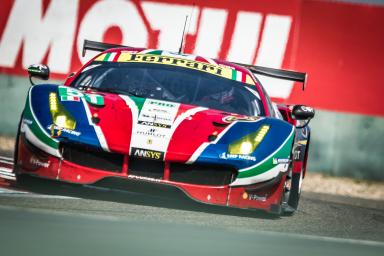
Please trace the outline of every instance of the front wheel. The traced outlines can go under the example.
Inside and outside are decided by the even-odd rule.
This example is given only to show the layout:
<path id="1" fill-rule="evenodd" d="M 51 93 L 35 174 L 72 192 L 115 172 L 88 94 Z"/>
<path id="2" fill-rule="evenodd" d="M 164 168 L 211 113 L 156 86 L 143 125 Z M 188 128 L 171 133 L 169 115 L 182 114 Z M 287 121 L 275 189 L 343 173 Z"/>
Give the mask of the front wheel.
<path id="1" fill-rule="evenodd" d="M 21 125 L 23 117 L 23 114 L 21 114 L 21 115 L 18 126 L 17 133 L 15 140 L 14 152 L 13 157 L 14 157 L 13 162 L 14 162 L 13 169 L 14 174 L 17 176 L 17 171 L 18 157 L 20 134 Z"/>

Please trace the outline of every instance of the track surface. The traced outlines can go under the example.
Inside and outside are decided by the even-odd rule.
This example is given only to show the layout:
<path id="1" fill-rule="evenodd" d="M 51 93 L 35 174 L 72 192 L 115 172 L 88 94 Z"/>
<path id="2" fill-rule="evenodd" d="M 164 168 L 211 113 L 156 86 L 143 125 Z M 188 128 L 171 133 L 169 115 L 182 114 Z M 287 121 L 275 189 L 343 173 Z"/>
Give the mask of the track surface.
<path id="1" fill-rule="evenodd" d="M 59 183 L 30 179 L 25 182 L 22 188 L 12 186 L 8 179 L 11 179 L 9 159 L 1 158 L 0 176 L 8 178 L 0 181 L 0 251 L 17 255 L 25 254 L 48 255 L 88 254 L 97 255 L 122 253 L 132 255 L 195 255 L 199 253 L 231 255 L 254 255 L 256 251 L 261 255 L 293 254 L 330 255 L 384 255 L 384 207 L 360 207 L 343 200 L 325 200 L 315 194 L 303 194 L 299 210 L 293 217 L 276 217 L 259 212 L 238 210 L 202 205 L 191 202 L 178 202 L 134 194 L 69 185 L 63 185 Z"/>

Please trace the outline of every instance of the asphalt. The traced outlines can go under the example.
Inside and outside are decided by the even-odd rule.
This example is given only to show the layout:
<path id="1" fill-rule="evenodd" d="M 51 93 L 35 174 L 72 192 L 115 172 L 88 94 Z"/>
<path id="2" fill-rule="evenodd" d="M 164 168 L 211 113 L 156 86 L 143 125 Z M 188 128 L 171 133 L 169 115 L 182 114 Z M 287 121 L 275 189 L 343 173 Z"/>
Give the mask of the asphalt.
<path id="1" fill-rule="evenodd" d="M 298 211 L 292 216 L 280 217 L 259 211 L 250 211 L 203 205 L 188 201 L 175 201 L 118 191 L 71 185 L 42 180 L 28 179 L 20 187 L 0 185 L 0 255 L 92 255 L 115 255 L 119 254 L 138 255 L 219 255 L 298 255 L 384 255 L 384 207 L 382 202 L 329 196 L 315 193 L 303 193 Z"/>
<path id="2" fill-rule="evenodd" d="M 195 255 L 325 255 L 382 255 L 384 245 L 380 243 L 345 240 L 297 235 L 289 235 L 273 232 L 231 230 L 223 227 L 202 227 L 194 225 L 177 223 L 172 224 L 153 221 L 135 221 L 131 219 L 112 217 L 54 213 L 38 210 L 33 211 L 29 210 L 5 207 L 0 207 L 0 221 L 3 232 L 0 232 L 0 251 L 7 255 Z"/>

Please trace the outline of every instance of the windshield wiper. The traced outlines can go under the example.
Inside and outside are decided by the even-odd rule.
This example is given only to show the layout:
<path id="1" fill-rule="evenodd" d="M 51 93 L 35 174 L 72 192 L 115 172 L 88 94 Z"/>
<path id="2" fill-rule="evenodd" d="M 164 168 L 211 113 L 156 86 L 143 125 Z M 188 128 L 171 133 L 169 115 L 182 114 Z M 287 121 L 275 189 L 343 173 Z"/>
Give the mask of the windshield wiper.
<path id="1" fill-rule="evenodd" d="M 101 92 L 105 92 L 109 93 L 120 94 L 131 96 L 143 98 L 143 96 L 135 94 L 131 92 L 129 92 L 125 90 L 114 88 L 103 88 L 93 87 L 89 87 L 89 89 Z"/>
<path id="2" fill-rule="evenodd" d="M 89 87 L 89 89 L 101 92 L 113 93 L 118 94 L 126 94 L 127 92 L 123 90 L 114 88 L 103 88 L 93 87 Z"/>

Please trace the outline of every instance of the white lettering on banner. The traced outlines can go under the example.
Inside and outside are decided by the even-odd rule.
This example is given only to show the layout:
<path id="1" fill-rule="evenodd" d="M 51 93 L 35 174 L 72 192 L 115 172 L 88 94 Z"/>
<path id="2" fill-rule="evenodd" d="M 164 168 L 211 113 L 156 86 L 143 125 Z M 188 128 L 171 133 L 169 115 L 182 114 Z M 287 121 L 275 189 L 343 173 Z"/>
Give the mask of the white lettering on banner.
<path id="1" fill-rule="evenodd" d="M 239 12 L 237 15 L 237 19 L 234 32 L 231 43 L 227 58 L 230 61 L 232 61 L 249 64 L 253 61 L 253 57 L 255 54 L 258 42 L 261 24 L 262 19 L 262 15 L 260 13 L 248 12 Z"/>
<path id="2" fill-rule="evenodd" d="M 265 66 L 273 68 L 280 68 L 282 64 L 285 54 L 287 44 L 292 21 L 292 18 L 288 16 L 274 15 L 267 15 L 265 22 L 263 33 L 257 58 L 255 64 L 261 66 Z M 280 98 L 288 98 L 291 92 L 294 82 L 262 76 L 258 76 L 270 96 Z"/>
<path id="3" fill-rule="evenodd" d="M 21 61 L 24 68 L 34 63 L 40 63 L 48 53 L 48 64 L 53 74 L 68 74 L 71 70 L 79 67 L 70 67 L 71 63 L 75 63 L 72 58 L 78 56 L 82 63 L 94 56 L 97 52 L 87 51 L 87 56 L 82 58 L 83 39 L 102 41 L 107 30 L 115 26 L 122 30 L 122 44 L 139 47 L 147 47 L 153 32 L 158 33 L 158 42 L 156 48 L 174 51 L 178 50 L 185 17 L 193 12 L 192 19 L 187 23 L 186 34 L 196 36 L 190 39 L 195 41 L 194 54 L 213 58 L 217 58 L 222 50 L 228 50 L 227 60 L 276 68 L 281 68 L 284 59 L 293 17 L 285 15 L 268 14 L 264 16 L 259 12 L 238 11 L 235 24 L 228 24 L 228 9 L 209 8 L 204 6 L 180 5 L 147 1 L 140 1 L 135 4 L 130 1 L 117 0 L 111 1 L 98 1 L 84 9 L 83 18 L 78 23 L 79 11 L 79 5 L 84 4 L 78 0 L 52 0 L 48 3 L 46 11 L 43 15 L 43 0 L 15 0 L 11 10 L 0 40 L 0 67 L 13 68 L 21 68 L 16 66 L 18 55 L 22 51 Z M 259 76 L 270 96 L 278 98 L 288 98 L 291 93 L 293 82 Z M 228 49 L 222 49 L 224 35 L 226 26 L 234 26 L 234 30 L 230 40 Z M 75 42 L 77 51 L 72 53 L 72 47 Z M 143 8 L 143 12 L 139 12 L 137 5 Z M 149 29 L 144 22 L 146 18 L 149 23 Z M 251 63 L 256 55 L 255 63 Z M 79 32 L 76 38 L 76 28 Z"/>
<path id="4" fill-rule="evenodd" d="M 174 5 L 158 3 L 148 2 L 143 2 L 142 6 L 147 17 L 152 27 L 152 29 L 159 30 L 159 40 L 157 48 L 170 51 L 178 51 L 180 46 L 180 42 L 186 15 L 188 15 L 188 21 L 185 33 L 195 34 L 198 14 L 197 15 L 198 8 L 193 8 L 193 13 L 191 18 L 191 12 L 192 6 L 178 5 Z"/>
<path id="5" fill-rule="evenodd" d="M 71 58 L 72 54 L 72 45 L 74 41 L 74 35 L 76 27 L 78 2 L 77 0 L 70 0 L 66 1 L 56 0 L 51 1 L 44 16 L 42 13 L 42 1 L 16 0 L 14 4 L 0 42 L 0 66 L 7 67 L 14 67 L 22 45 L 23 49 L 22 62 L 23 68 L 27 68 L 30 64 L 37 63 L 41 63 L 46 54 L 49 52 L 48 59 L 48 64 L 51 70 L 56 73 L 68 73 L 70 69 Z"/>
<path id="6" fill-rule="evenodd" d="M 81 56 L 83 43 L 84 39 L 87 39 L 97 41 L 102 41 L 103 36 L 107 29 L 113 26 L 116 26 L 120 28 L 123 36 L 122 44 L 137 47 L 143 47 L 147 45 L 148 37 L 148 32 L 141 18 L 135 5 L 128 1 L 118 0 L 113 1 L 100 1 L 94 4 L 88 11 L 84 17 L 80 25 L 77 41 L 77 45 L 78 55 L 83 64 L 91 57 L 95 56 L 96 52 L 91 52 L 84 58 Z"/>
<path id="7" fill-rule="evenodd" d="M 267 15 L 266 19 L 260 47 L 256 62 L 256 65 L 261 65 L 269 67 L 280 67 L 282 63 L 290 30 L 292 20 L 289 16 L 271 15 Z"/>
<path id="8" fill-rule="evenodd" d="M 214 9 L 210 8 L 206 8 L 202 10 L 201 24 L 200 25 L 195 48 L 195 53 L 204 56 L 214 58 L 218 56 L 220 49 L 223 37 L 228 12 L 226 10 Z"/>

